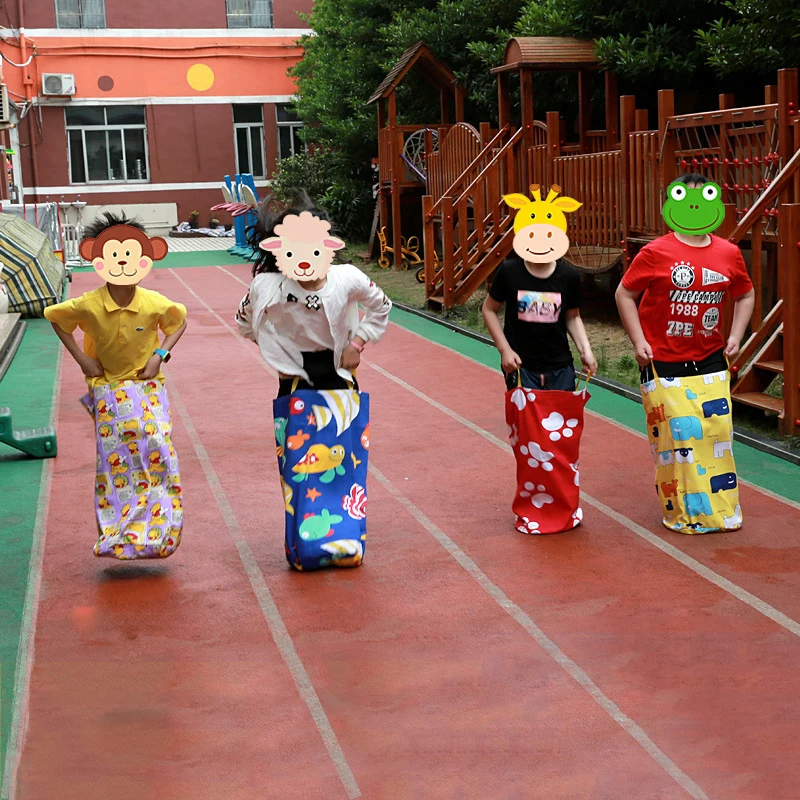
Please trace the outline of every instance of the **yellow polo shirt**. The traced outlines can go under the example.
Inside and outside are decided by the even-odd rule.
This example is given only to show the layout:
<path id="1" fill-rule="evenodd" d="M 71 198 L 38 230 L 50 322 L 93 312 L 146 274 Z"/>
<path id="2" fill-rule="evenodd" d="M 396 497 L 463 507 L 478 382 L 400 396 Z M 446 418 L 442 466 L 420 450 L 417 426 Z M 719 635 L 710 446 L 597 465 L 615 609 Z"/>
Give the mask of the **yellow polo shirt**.
<path id="1" fill-rule="evenodd" d="M 137 379 L 136 373 L 143 368 L 160 343 L 159 328 L 166 336 L 176 332 L 186 319 L 186 306 L 174 302 L 157 292 L 137 287 L 130 305 L 124 308 L 117 306 L 105 285 L 79 297 L 46 308 L 44 312 L 46 318 L 67 333 L 72 333 L 77 326 L 84 332 L 84 351 L 87 356 L 98 359 L 105 371 L 104 377 L 86 378 L 90 388 L 112 382 Z"/>

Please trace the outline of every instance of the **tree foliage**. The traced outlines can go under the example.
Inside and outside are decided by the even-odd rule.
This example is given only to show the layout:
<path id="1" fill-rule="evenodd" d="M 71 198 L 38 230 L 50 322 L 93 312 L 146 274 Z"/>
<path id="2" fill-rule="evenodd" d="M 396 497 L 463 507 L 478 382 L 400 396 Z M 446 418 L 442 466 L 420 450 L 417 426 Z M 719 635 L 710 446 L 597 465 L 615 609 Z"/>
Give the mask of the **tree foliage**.
<path id="1" fill-rule="evenodd" d="M 568 36 L 596 40 L 599 59 L 620 77 L 626 90 L 652 94 L 659 88 L 704 88 L 717 91 L 763 86 L 780 66 L 796 66 L 800 60 L 800 3 L 796 0 L 655 0 L 634 3 L 626 0 L 349 0 L 317 0 L 308 20 L 314 34 L 303 37 L 305 57 L 293 70 L 298 87 L 297 111 L 306 124 L 305 135 L 309 140 L 336 151 L 342 156 L 326 166 L 332 170 L 327 188 L 337 186 L 339 205 L 345 207 L 343 187 L 371 183 L 370 159 L 377 155 L 377 110 L 365 102 L 405 49 L 422 39 L 455 73 L 468 89 L 467 119 L 497 121 L 496 81 L 488 71 L 501 63 L 504 48 L 510 36 Z M 402 122 L 438 121 L 438 98 L 411 74 L 397 96 Z M 535 86 L 537 110 L 571 110 L 576 103 L 574 77 L 537 75 Z"/>
<path id="2" fill-rule="evenodd" d="M 800 4 L 795 0 L 731 0 L 724 4 L 727 12 L 726 18 L 716 20 L 705 29 L 698 32 L 700 47 L 709 64 L 719 76 L 724 76 L 751 71 L 768 76 L 775 70 L 784 67 L 800 67 Z"/>

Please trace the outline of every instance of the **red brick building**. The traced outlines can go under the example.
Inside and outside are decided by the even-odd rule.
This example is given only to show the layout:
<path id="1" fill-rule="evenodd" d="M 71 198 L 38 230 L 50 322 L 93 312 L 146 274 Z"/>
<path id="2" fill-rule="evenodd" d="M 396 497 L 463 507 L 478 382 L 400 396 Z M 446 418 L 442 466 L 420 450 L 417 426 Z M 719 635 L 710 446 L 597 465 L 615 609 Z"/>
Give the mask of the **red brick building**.
<path id="1" fill-rule="evenodd" d="M 2 197 L 21 196 L 27 202 L 84 200 L 90 207 L 109 206 L 135 210 L 152 227 L 163 227 L 188 218 L 190 210 L 200 211 L 200 224 L 208 224 L 210 206 L 219 201 L 223 175 L 251 171 L 263 187 L 280 159 L 301 145 L 289 107 L 295 86 L 286 71 L 303 55 L 297 39 L 308 29 L 297 14 L 310 11 L 312 0 L 26 0 L 5 5 L 5 38 L 1 41 L 3 81 L 8 88 L 12 118 L 19 116 L 17 127 L 7 132 L 14 167 L 9 186 L 2 186 Z"/>

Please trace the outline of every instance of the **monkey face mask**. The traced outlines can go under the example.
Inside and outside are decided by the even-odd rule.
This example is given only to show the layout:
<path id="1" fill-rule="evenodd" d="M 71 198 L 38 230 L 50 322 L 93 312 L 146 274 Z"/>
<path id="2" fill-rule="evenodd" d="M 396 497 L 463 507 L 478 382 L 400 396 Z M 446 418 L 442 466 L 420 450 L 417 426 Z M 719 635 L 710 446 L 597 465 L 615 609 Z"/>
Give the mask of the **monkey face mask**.
<path id="1" fill-rule="evenodd" d="M 106 229 L 96 238 L 86 238 L 81 241 L 79 249 L 80 255 L 87 261 L 91 262 L 99 277 L 109 283 L 119 285 L 136 285 L 145 278 L 152 268 L 154 261 L 163 259 L 168 253 L 167 241 L 159 237 L 151 238 L 137 228 L 127 225 L 115 225 Z"/>

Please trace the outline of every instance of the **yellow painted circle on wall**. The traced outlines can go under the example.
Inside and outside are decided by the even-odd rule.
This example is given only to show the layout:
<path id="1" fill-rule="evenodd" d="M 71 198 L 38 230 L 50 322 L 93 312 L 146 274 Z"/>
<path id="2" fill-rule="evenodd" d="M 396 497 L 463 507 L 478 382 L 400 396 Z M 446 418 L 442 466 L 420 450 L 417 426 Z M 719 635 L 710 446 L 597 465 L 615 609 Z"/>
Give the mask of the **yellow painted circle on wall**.
<path id="1" fill-rule="evenodd" d="M 211 88 L 215 80 L 215 76 L 213 70 L 208 66 L 204 64 L 195 64 L 187 71 L 187 81 L 191 87 L 197 91 L 205 91 Z"/>

